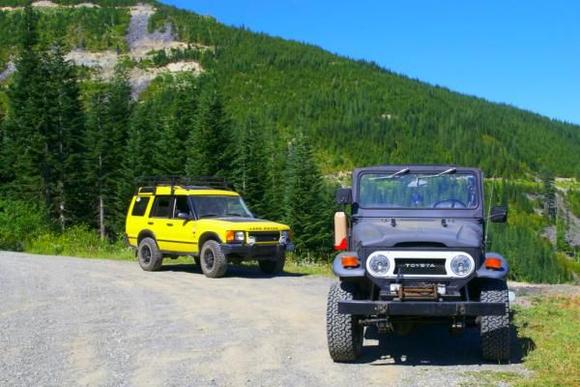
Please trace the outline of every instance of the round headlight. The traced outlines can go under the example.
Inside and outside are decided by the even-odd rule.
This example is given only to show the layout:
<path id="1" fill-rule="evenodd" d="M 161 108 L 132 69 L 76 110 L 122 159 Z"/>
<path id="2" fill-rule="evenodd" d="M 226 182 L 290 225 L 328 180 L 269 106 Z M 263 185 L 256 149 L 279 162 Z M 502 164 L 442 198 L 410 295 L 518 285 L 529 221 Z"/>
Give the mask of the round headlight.
<path id="1" fill-rule="evenodd" d="M 389 260 L 386 256 L 381 254 L 373 255 L 367 260 L 367 269 L 370 274 L 375 277 L 382 277 L 386 276 L 389 271 L 390 264 Z"/>
<path id="2" fill-rule="evenodd" d="M 461 277 L 464 277 L 468 275 L 472 272 L 474 268 L 474 264 L 472 259 L 466 255 L 461 254 L 454 257 L 451 261 L 450 267 L 454 275 Z"/>

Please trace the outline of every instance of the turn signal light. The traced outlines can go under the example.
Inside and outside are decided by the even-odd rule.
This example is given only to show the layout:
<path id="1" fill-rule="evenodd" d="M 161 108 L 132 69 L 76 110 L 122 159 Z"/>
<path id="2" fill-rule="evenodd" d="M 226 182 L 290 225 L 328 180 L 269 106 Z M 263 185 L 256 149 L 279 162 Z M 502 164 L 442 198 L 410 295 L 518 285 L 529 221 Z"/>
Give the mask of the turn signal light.
<path id="1" fill-rule="evenodd" d="M 485 267 L 489 269 L 491 269 L 498 270 L 502 268 L 502 260 L 496 257 L 487 257 L 485 261 Z"/>
<path id="2" fill-rule="evenodd" d="M 360 262 L 358 258 L 354 256 L 343 256 L 341 259 L 342 266 L 345 268 L 356 268 L 360 266 Z"/>

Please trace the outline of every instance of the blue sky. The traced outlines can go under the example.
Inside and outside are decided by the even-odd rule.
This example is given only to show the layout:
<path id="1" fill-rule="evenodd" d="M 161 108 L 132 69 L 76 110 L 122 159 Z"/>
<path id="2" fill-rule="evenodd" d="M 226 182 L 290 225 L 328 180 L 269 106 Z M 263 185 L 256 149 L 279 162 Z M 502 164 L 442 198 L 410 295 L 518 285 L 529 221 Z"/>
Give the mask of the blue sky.
<path id="1" fill-rule="evenodd" d="M 557 119 L 580 124 L 580 1 L 547 0 L 543 1 L 489 0 L 484 1 L 352 0 L 267 0 L 163 0 L 163 2 L 214 17 L 224 23 L 295 40 L 311 43 L 338 54 L 354 58 L 371 60 L 388 69 L 434 84 L 444 86 L 456 91 L 485 98 L 492 101 L 503 102 Z"/>

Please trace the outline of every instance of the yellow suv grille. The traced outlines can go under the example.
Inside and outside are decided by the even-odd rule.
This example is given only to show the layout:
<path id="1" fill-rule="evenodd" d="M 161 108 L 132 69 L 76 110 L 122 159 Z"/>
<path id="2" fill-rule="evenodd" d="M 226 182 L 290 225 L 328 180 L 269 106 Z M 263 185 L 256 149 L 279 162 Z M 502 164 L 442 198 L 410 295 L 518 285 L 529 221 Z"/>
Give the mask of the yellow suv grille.
<path id="1" fill-rule="evenodd" d="M 271 232 L 273 231 L 269 231 L 265 232 L 250 232 L 248 233 L 249 237 L 251 237 L 255 238 L 256 243 L 271 243 L 278 242 L 280 237 L 280 233 L 279 231 Z"/>

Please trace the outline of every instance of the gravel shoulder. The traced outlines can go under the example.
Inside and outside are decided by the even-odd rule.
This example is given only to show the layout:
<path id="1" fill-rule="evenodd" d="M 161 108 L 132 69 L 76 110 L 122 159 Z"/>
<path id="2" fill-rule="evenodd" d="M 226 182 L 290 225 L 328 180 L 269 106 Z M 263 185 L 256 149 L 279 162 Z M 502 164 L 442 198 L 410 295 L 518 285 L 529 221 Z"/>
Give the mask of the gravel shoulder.
<path id="1" fill-rule="evenodd" d="M 458 385 L 466 380 L 465 372 L 487 370 L 507 372 L 525 372 L 517 353 L 510 365 L 481 364 L 477 331 L 471 331 L 460 337 L 450 337 L 444 327 L 420 329 L 406 337 L 388 336 L 379 338 L 374 331 L 367 331 L 364 355 L 358 364 L 333 364 L 326 349 L 325 324 L 326 297 L 332 278 L 290 275 L 272 278 L 261 276 L 256 269 L 240 268 L 231 269 L 226 278 L 215 280 L 205 278 L 194 265 L 175 265 L 155 273 L 145 273 L 133 262 L 94 260 L 0 252 L 0 385 L 204 385 L 280 385 L 289 386 L 318 385 Z"/>

